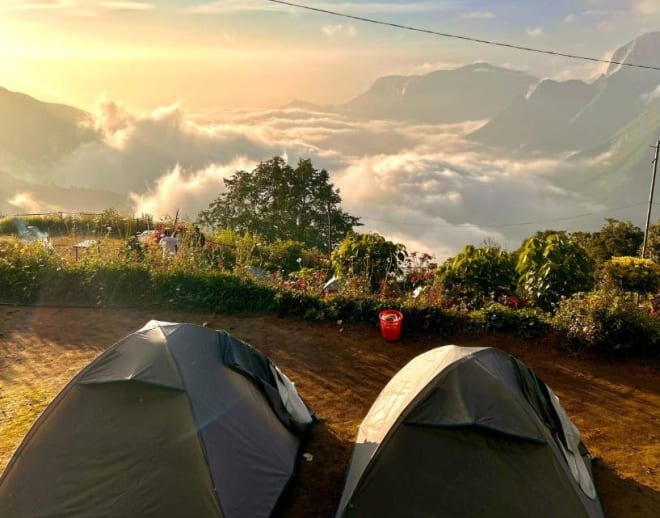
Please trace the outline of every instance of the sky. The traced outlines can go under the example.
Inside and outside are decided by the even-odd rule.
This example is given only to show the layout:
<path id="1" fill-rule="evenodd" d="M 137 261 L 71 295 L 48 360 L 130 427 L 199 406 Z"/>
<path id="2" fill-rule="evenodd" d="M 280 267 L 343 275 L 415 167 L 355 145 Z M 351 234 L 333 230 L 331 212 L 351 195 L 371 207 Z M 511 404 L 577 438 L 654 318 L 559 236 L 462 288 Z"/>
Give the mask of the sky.
<path id="1" fill-rule="evenodd" d="M 343 103 L 365 90 L 378 77 L 390 74 L 414 74 L 479 61 L 522 69 L 541 76 L 591 78 L 603 68 L 593 64 L 543 56 L 411 32 L 310 12 L 261 0 L 217 0 L 113 1 L 85 0 L 0 0 L 0 86 L 27 93 L 44 100 L 62 102 L 90 110 L 102 99 L 118 100 L 136 110 L 148 110 L 175 103 L 195 111 L 213 108 L 270 108 L 283 106 L 296 99 L 322 104 Z M 656 0 L 421 0 L 408 2 L 387 0 L 367 2 L 300 0 L 306 5 L 438 31 L 606 58 L 612 51 L 640 34 L 660 27 L 660 3 Z"/>
<path id="2" fill-rule="evenodd" d="M 322 106 L 285 107 L 295 99 L 327 106 L 346 102 L 366 90 L 377 78 L 390 74 L 421 74 L 480 61 L 528 72 L 539 78 L 594 80 L 608 65 L 528 53 L 389 28 L 297 9 L 262 0 L 197 1 L 0 0 L 0 86 L 48 101 L 60 102 L 86 109 L 99 138 L 79 147 L 38 173 L 52 186 L 102 189 L 126 199 L 125 211 L 173 216 L 178 210 L 192 219 L 224 190 L 224 179 L 239 169 L 248 169 L 278 154 L 293 163 L 309 157 L 317 168 L 326 168 L 342 196 L 342 209 L 362 218 L 362 231 L 376 231 L 415 250 L 432 252 L 439 260 L 451 256 L 467 244 L 478 245 L 489 239 L 515 249 L 524 238 L 543 228 L 596 230 L 607 216 L 642 222 L 645 200 L 623 211 L 563 188 L 559 176 L 578 174 L 598 163 L 607 166 L 611 150 L 569 162 L 561 156 L 524 156 L 481 148 L 465 137 L 486 121 L 467 121 L 449 126 L 385 121 L 358 121 Z M 538 48 L 609 59 L 615 50 L 641 34 L 660 28 L 660 0 L 474 0 L 339 2 L 304 0 L 307 5 L 417 27 Z M 0 206 L 12 213 L 72 210 L 39 186 L 20 183 L 34 181 L 29 172 L 4 168 L 21 187 L 0 186 Z M 659 86 L 645 95 L 656 96 Z"/>

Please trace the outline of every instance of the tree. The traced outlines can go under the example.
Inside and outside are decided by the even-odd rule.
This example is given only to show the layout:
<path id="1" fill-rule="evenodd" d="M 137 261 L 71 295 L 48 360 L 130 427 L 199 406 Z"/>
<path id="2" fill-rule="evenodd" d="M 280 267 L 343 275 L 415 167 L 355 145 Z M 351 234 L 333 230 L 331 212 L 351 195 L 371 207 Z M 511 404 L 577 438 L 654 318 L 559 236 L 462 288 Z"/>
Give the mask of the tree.
<path id="1" fill-rule="evenodd" d="M 480 307 L 488 300 L 497 300 L 503 296 L 512 294 L 516 286 L 517 278 L 514 261 L 509 253 L 496 246 L 487 246 L 479 248 L 468 245 L 455 257 L 447 260 L 438 271 L 439 279 L 448 297 L 452 299 L 457 299 L 473 307 Z"/>
<path id="2" fill-rule="evenodd" d="M 531 301 L 545 309 L 550 309 L 563 297 L 567 297 L 577 292 L 590 289 L 593 283 L 593 267 L 592 262 L 586 252 L 579 244 L 563 234 L 553 234 L 543 238 L 533 237 L 526 241 L 519 256 L 516 269 L 520 277 L 518 283 L 520 291 L 526 295 Z"/>
<path id="3" fill-rule="evenodd" d="M 660 221 L 657 221 L 649 227 L 649 231 L 647 243 L 646 256 L 651 259 L 657 263 L 660 263 Z"/>
<path id="4" fill-rule="evenodd" d="M 597 232 L 592 233 L 582 232 L 574 232 L 571 237 L 582 245 L 585 250 L 598 266 L 602 264 L 613 257 L 634 256 L 638 255 L 643 241 L 643 231 L 629 221 L 624 222 L 611 218 L 606 218 L 606 224 Z"/>
<path id="5" fill-rule="evenodd" d="M 339 192 L 330 181 L 328 171 L 315 169 L 309 159 L 299 161 L 295 169 L 279 157 L 260 163 L 253 171 L 238 171 L 225 181 L 226 190 L 199 215 L 200 221 L 214 228 L 229 228 L 241 233 L 260 234 L 269 244 L 279 239 L 303 242 L 307 247 L 328 250 L 340 242 L 353 227 L 360 224 L 358 218 L 342 211 L 340 207 L 341 199 Z"/>
<path id="6" fill-rule="evenodd" d="M 339 276 L 350 275 L 364 279 L 373 291 L 377 289 L 380 282 L 386 279 L 389 274 L 397 274 L 401 273 L 400 263 L 406 258 L 407 253 L 404 245 L 390 242 L 378 233 L 367 233 L 361 234 L 353 232 L 349 232 L 338 248 L 332 255 L 332 263 L 335 273 Z"/>

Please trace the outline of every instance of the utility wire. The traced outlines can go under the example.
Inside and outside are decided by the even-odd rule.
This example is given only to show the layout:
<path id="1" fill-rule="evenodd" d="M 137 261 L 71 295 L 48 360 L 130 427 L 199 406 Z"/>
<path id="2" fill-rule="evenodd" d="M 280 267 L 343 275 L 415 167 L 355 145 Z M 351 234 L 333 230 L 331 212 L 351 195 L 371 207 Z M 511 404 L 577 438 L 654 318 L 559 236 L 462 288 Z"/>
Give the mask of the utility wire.
<path id="1" fill-rule="evenodd" d="M 360 216 L 360 219 L 395 224 L 424 227 L 441 228 L 456 228 L 476 226 L 476 227 L 495 228 L 511 227 L 550 223 L 560 221 L 567 221 L 580 218 L 631 208 L 646 204 L 648 202 L 641 202 L 634 204 L 606 209 L 599 211 L 579 214 L 569 217 L 563 217 L 544 220 L 510 223 L 495 224 L 483 223 L 484 224 L 472 223 L 448 224 L 441 225 L 421 223 L 414 223 L 374 218 L 366 216 Z"/>
<path id="2" fill-rule="evenodd" d="M 436 31 L 363 17 L 349 14 L 281 0 L 265 0 L 269 2 L 330 15 L 346 18 L 369 23 L 417 32 L 429 34 L 442 37 L 458 39 L 482 44 L 502 47 L 524 51 L 568 58 L 630 67 L 660 71 L 660 67 L 648 65 L 623 62 L 566 53 L 550 50 L 534 48 L 501 42 Z"/>

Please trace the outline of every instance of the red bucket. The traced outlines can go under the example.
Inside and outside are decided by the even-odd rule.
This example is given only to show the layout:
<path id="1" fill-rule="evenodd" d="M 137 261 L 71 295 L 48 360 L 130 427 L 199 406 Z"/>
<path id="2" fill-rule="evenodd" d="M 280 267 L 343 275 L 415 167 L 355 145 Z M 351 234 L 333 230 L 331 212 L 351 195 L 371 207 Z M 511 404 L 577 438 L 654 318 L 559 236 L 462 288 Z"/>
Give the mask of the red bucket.
<path id="1" fill-rule="evenodd" d="M 379 314 L 380 327 L 382 336 L 385 340 L 392 341 L 397 341 L 400 337 L 403 318 L 403 314 L 397 310 L 389 309 L 381 312 Z"/>

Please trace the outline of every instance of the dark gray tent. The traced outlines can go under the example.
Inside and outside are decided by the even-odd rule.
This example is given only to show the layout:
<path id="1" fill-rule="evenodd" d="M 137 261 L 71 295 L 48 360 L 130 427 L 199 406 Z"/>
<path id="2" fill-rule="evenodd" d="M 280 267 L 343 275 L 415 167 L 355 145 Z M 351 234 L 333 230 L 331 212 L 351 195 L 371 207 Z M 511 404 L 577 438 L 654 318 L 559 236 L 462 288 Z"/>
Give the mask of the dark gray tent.
<path id="1" fill-rule="evenodd" d="M 151 323 L 117 343 L 79 373 L 46 410 L 23 441 L 0 480 L 0 514 L 3 518 L 82 517 L 269 517 L 293 473 L 302 435 L 313 419 L 291 383 L 263 354 L 224 332 L 187 324 Z"/>
<path id="2" fill-rule="evenodd" d="M 567 416 L 552 391 L 518 360 L 494 348 L 466 348 L 447 346 L 435 349 L 417 357 L 396 374 L 379 395 L 360 427 L 337 512 L 340 517 L 540 517 L 603 517 L 593 482 L 590 457 L 580 440 L 580 433 Z"/>

